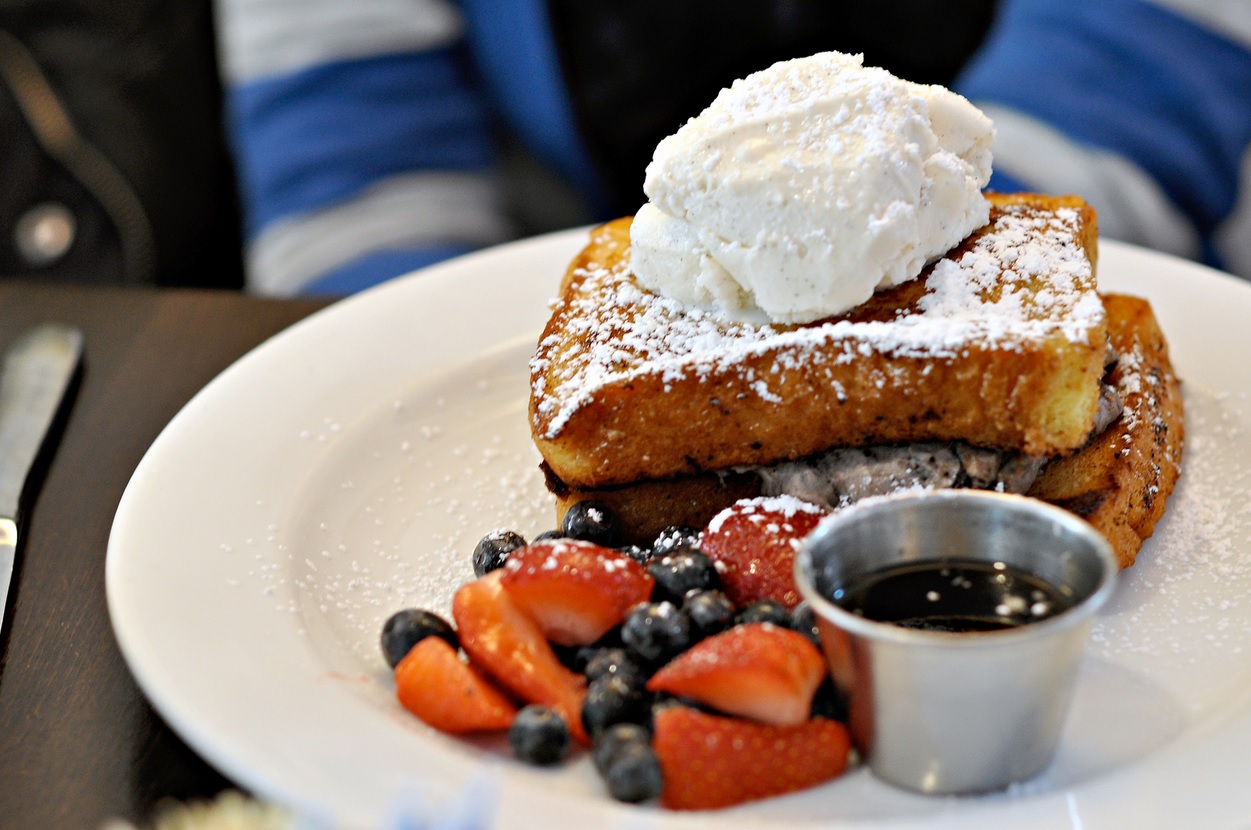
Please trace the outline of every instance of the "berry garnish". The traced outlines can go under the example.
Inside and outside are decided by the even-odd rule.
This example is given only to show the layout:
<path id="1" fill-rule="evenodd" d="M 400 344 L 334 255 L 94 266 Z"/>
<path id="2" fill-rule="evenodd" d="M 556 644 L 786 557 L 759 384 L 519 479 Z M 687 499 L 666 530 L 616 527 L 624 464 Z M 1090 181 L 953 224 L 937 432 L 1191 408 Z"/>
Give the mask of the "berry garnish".
<path id="1" fill-rule="evenodd" d="M 508 732 L 508 740 L 515 756 L 521 761 L 535 765 L 549 765 L 559 762 L 568 754 L 571 744 L 570 728 L 558 712 L 547 707 L 532 704 L 520 709 Z"/>
<path id="2" fill-rule="evenodd" d="M 416 644 L 397 665 L 394 672 L 397 699 L 407 709 L 427 724 L 444 732 L 455 733 L 502 730 L 510 727 L 517 710 L 507 697 L 471 666 L 461 660 L 456 650 L 440 637 L 429 637 Z"/>
<path id="3" fill-rule="evenodd" d="M 671 706 L 658 710 L 655 716 L 653 747 L 660 764 L 664 786 L 659 802 L 670 809 L 715 809 L 807 788 L 840 775 L 846 767 L 850 745 L 847 729 L 840 723 L 818 717 L 792 726 L 778 726 L 713 715 L 682 706 Z"/>
<path id="4" fill-rule="evenodd" d="M 790 628 L 792 620 L 790 610 L 783 603 L 770 599 L 763 599 L 753 602 L 740 610 L 735 621 L 740 624 L 755 623 L 770 623 L 780 626 Z"/>
<path id="5" fill-rule="evenodd" d="M 675 604 L 667 601 L 639 604 L 629 612 L 622 626 L 622 638 L 628 648 L 646 664 L 658 666 L 685 650 L 691 643 L 690 622 Z"/>
<path id="6" fill-rule="evenodd" d="M 565 536 L 610 547 L 616 545 L 621 537 L 615 513 L 601 502 L 593 501 L 576 502 L 566 512 L 563 518 L 561 529 Z"/>
<path id="7" fill-rule="evenodd" d="M 742 608 L 760 599 L 774 599 L 791 608 L 802 599 L 794 582 L 793 569 L 795 547 L 816 525 L 826 513 L 823 509 L 790 497 L 775 497 L 740 501 L 718 514 L 700 535 L 699 546 L 717 565 L 722 589 L 736 606 Z"/>
<path id="8" fill-rule="evenodd" d="M 525 539 L 518 533 L 507 530 L 498 530 L 490 533 L 478 542 L 472 555 L 473 572 L 477 576 L 482 576 L 502 566 L 510 554 L 526 545 Z"/>
<path id="9" fill-rule="evenodd" d="M 778 725 L 801 723 L 809 717 L 814 694 L 828 672 L 823 656 L 809 640 L 797 632 L 767 623 L 756 623 L 737 626 L 694 645 L 657 671 L 647 683 L 647 690 L 693 699 L 725 713 Z"/>
<path id="10" fill-rule="evenodd" d="M 532 544 L 513 553 L 502 571 L 501 584 L 518 607 L 536 622 L 546 639 L 561 645 L 585 645 L 594 643 L 622 622 L 630 608 L 647 599 L 652 591 L 653 580 L 645 568 L 620 551 L 577 540 L 554 540 Z"/>
<path id="11" fill-rule="evenodd" d="M 821 717 L 846 723 L 849 718 L 848 701 L 846 695 L 840 691 L 830 677 L 826 677 L 817 690 L 814 696 L 811 711 L 811 717 Z"/>
<path id="12" fill-rule="evenodd" d="M 546 705 L 558 711 L 565 720 L 575 740 L 584 744 L 590 743 L 580 723 L 582 700 L 585 694 L 585 679 L 562 665 L 536 623 L 515 604 L 501 583 L 504 570 L 498 570 L 460 587 L 453 598 L 452 609 L 462 646 L 472 663 L 488 674 L 498 683 L 526 702 Z"/>
<path id="13" fill-rule="evenodd" d="M 659 761 L 652 747 L 648 730 L 636 724 L 618 724 L 602 732 L 595 742 L 595 765 L 610 795 L 616 800 L 629 803 L 636 803 L 656 798 L 661 794 L 663 783 Z"/>
<path id="14" fill-rule="evenodd" d="M 653 555 L 652 549 L 646 548 L 631 544 L 620 548 L 629 557 L 640 564 L 645 565 L 649 562 Z"/>
<path id="15" fill-rule="evenodd" d="M 801 601 L 791 610 L 789 627 L 809 638 L 816 646 L 821 647 L 820 633 L 815 612 L 807 601 Z"/>
<path id="16" fill-rule="evenodd" d="M 656 582 L 652 598 L 657 601 L 669 601 L 680 605 L 689 592 L 717 588 L 719 583 L 717 573 L 710 558 L 697 548 L 683 546 L 673 549 L 659 557 L 653 556 L 646 568 Z"/>
<path id="17" fill-rule="evenodd" d="M 690 621 L 692 640 L 699 640 L 720 633 L 731 626 L 735 619 L 735 610 L 733 605 L 721 590 L 703 590 L 689 592 L 682 605 L 682 611 Z"/>
<path id="18" fill-rule="evenodd" d="M 648 717 L 650 710 L 650 696 L 645 692 L 642 677 L 610 676 L 599 677 L 589 684 L 582 710 L 582 721 L 586 731 L 592 738 L 605 728 L 620 723 L 641 722 Z"/>
<path id="19" fill-rule="evenodd" d="M 611 676 L 634 678 L 644 678 L 643 669 L 624 647 L 607 647 L 598 649 L 587 660 L 583 671 L 590 684 L 602 677 Z"/>
<path id="20" fill-rule="evenodd" d="M 390 617 L 384 624 L 380 638 L 383 655 L 390 667 L 394 668 L 415 645 L 430 636 L 436 636 L 446 641 L 454 651 L 459 648 L 457 635 L 451 624 L 432 612 L 419 609 L 403 609 Z"/>
<path id="21" fill-rule="evenodd" d="M 627 743 L 640 742 L 650 745 L 652 734 L 648 727 L 638 723 L 624 722 L 607 727 L 595 736 L 592 745 L 592 758 L 596 770 L 602 772 L 608 766 L 614 752 Z"/>
<path id="22" fill-rule="evenodd" d="M 679 547 L 698 547 L 699 530 L 683 525 L 674 525 L 666 528 L 658 534 L 652 545 L 653 556 L 661 556 Z"/>

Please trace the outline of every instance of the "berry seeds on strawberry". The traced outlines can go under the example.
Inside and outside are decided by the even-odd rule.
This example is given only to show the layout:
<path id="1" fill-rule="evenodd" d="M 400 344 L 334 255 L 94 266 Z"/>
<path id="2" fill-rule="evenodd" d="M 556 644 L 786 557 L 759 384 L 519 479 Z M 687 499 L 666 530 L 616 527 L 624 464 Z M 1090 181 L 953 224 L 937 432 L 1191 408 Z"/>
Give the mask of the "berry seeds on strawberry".
<path id="1" fill-rule="evenodd" d="M 827 513 L 825 509 L 789 496 L 744 499 L 719 513 L 701 533 L 698 545 L 716 564 L 724 592 L 737 607 L 743 608 L 759 600 L 773 599 L 792 609 L 801 599 L 793 577 L 795 547 Z"/>
<path id="2" fill-rule="evenodd" d="M 512 553 L 503 568 L 502 585 L 514 603 L 535 622 L 548 640 L 561 645 L 586 645 L 596 642 L 607 632 L 621 623 L 631 607 L 647 600 L 651 593 L 654 580 L 643 566 L 622 552 L 591 543 L 566 539 L 553 539 L 534 543 Z"/>
<path id="3" fill-rule="evenodd" d="M 419 641 L 397 664 L 394 671 L 397 698 L 405 708 L 432 727 L 452 734 L 509 729 L 518 710 L 511 701 L 472 666 L 461 660 L 457 650 L 440 637 L 432 636 Z"/>
<path id="4" fill-rule="evenodd" d="M 660 764 L 664 783 L 659 803 L 666 808 L 683 810 L 716 809 L 812 787 L 842 774 L 848 761 L 850 742 L 846 728 L 838 722 L 818 717 L 792 726 L 777 726 L 705 713 L 684 706 L 674 705 L 659 709 L 654 720 L 653 747 Z"/>
<path id="5" fill-rule="evenodd" d="M 752 623 L 737 626 L 699 642 L 657 671 L 647 683 L 647 690 L 693 699 L 722 712 L 776 725 L 792 725 L 808 720 L 814 695 L 827 673 L 823 656 L 809 639 L 797 632 L 768 623 Z"/>
<path id="6" fill-rule="evenodd" d="M 452 610 L 462 646 L 472 663 L 522 700 L 552 707 L 566 720 L 575 741 L 585 745 L 590 743 L 581 723 L 581 710 L 586 691 L 585 678 L 563 666 L 536 623 L 514 603 L 500 582 L 504 573 L 501 568 L 462 586 L 453 597 Z"/>

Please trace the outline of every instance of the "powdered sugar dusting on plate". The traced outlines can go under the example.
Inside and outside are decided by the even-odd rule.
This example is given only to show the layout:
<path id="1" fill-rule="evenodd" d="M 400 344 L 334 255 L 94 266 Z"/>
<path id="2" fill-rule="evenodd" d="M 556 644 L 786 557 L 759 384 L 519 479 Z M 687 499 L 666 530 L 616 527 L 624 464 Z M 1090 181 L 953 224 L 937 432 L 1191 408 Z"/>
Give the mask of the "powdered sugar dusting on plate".
<path id="1" fill-rule="evenodd" d="M 1230 683 L 1241 684 L 1251 672 L 1251 596 L 1245 588 L 1251 583 L 1251 448 L 1251 409 L 1245 399 L 1189 384 L 1184 386 L 1187 432 L 1183 472 L 1166 513 L 1132 567 L 1122 572 L 1116 597 L 1098 620 L 1092 636 L 1092 652 L 1110 661 L 1160 662 L 1160 677 L 1168 677 L 1179 697 L 1199 702 L 1192 707 L 1202 710 L 1204 700 L 1217 700 Z M 1236 665 L 1246 665 L 1246 671 L 1231 671 Z"/>
<path id="2" fill-rule="evenodd" d="M 526 425 L 524 365 L 530 351 L 529 341 L 497 354 L 489 354 L 439 376 L 427 378 L 402 394 L 400 401 L 380 404 L 365 419 L 347 425 L 327 443 L 302 440 L 325 456 L 303 492 L 292 500 L 300 506 L 279 531 L 288 561 L 284 571 L 295 589 L 295 599 L 282 609 L 299 613 L 309 628 L 310 639 L 323 648 L 346 654 L 365 671 L 384 670 L 377 640 L 385 619 L 402 608 L 419 606 L 447 616 L 455 589 L 473 578 L 471 556 L 477 541 L 496 529 L 516 530 L 529 538 L 554 526 L 555 514 Z"/>

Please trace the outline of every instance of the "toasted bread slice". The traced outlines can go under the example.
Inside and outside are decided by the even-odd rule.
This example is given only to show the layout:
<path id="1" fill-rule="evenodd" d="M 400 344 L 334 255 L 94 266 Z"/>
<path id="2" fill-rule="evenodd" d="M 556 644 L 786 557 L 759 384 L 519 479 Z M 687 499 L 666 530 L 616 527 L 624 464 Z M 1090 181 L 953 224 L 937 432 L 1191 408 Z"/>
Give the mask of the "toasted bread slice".
<path id="1" fill-rule="evenodd" d="M 1124 406 L 1120 418 L 1079 452 L 1050 462 L 1028 493 L 1086 518 L 1111 541 L 1123 568 L 1132 564 L 1143 541 L 1151 536 L 1180 475 L 1185 430 L 1181 389 L 1169 358 L 1166 340 L 1147 301 L 1122 295 L 1105 296 L 1113 347 L 1119 356 L 1108 380 L 1118 389 Z"/>
<path id="2" fill-rule="evenodd" d="M 629 219 L 599 227 L 571 266 L 531 364 L 531 423 L 534 440 L 552 474 L 568 488 L 592 489 L 800 458 L 832 447 L 949 439 L 1048 456 L 1074 450 L 1087 439 L 1096 413 L 1107 342 L 1106 320 L 1095 283 L 1096 230 L 1094 212 L 1079 197 L 993 196 L 990 222 L 908 284 L 882 291 L 846 315 L 806 325 L 735 325 L 640 289 L 629 271 Z"/>
<path id="3" fill-rule="evenodd" d="M 1049 501 L 1089 520 L 1112 544 L 1123 568 L 1133 563 L 1143 541 L 1151 535 L 1179 478 L 1184 435 L 1184 422 L 1180 385 L 1170 361 L 1166 342 L 1147 300 L 1120 295 L 1103 296 L 1112 346 L 1119 356 L 1106 378 L 1119 392 L 1124 409 L 1109 428 L 1089 440 L 1079 451 L 1049 461 L 1028 494 Z M 573 490 L 549 474 L 549 487 L 557 497 L 557 520 L 573 502 L 598 499 L 617 512 L 634 543 L 648 543 L 669 524 L 703 527 L 718 511 L 739 499 L 761 495 L 761 478 L 750 471 L 720 475 L 708 474 L 668 481 L 651 481 L 594 490 Z"/>

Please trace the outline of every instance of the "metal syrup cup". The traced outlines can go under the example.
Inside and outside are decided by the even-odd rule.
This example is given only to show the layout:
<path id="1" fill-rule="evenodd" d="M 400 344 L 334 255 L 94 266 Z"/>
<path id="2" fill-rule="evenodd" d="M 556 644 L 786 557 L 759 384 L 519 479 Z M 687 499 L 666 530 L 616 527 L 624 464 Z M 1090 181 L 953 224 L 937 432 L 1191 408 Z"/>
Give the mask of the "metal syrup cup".
<path id="1" fill-rule="evenodd" d="M 997 790 L 1036 775 L 1051 763 L 1096 611 L 1110 597 L 1119 567 L 1108 542 L 1085 521 L 1054 506 L 1026 497 L 974 490 L 909 492 L 865 500 L 828 516 L 803 543 L 796 556 L 795 573 L 800 591 L 816 613 L 824 651 L 835 682 L 848 697 L 852 740 L 874 775 L 893 785 L 928 794 L 967 794 Z M 1005 562 L 1071 593 L 1073 606 L 1049 618 L 1008 629 L 968 633 L 923 630 L 870 620 L 839 607 L 832 598 L 836 589 L 889 565 L 932 560 Z"/>

